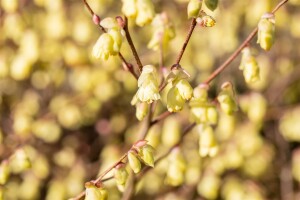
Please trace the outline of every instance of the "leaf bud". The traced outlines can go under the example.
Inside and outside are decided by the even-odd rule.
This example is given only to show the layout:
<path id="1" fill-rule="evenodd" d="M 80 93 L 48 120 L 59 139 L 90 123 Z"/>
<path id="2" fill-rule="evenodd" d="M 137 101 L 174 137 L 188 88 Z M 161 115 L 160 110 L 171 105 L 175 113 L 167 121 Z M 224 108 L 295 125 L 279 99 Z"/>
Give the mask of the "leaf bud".
<path id="1" fill-rule="evenodd" d="M 193 18 L 197 17 L 202 6 L 202 0 L 190 0 L 188 4 L 187 10 L 188 16 L 188 18 L 191 18 L 195 17 Z"/>
<path id="2" fill-rule="evenodd" d="M 218 0 L 206 0 L 204 1 L 206 6 L 209 10 L 213 11 L 217 8 L 218 4 Z"/>
<path id="3" fill-rule="evenodd" d="M 257 43 L 259 43 L 262 49 L 266 50 L 266 51 L 270 50 L 274 42 L 275 34 L 275 15 L 271 13 L 265 13 L 261 18 L 258 24 L 258 38 Z"/>
<path id="4" fill-rule="evenodd" d="M 128 153 L 128 158 L 129 164 L 131 168 L 134 172 L 135 173 L 139 173 L 141 169 L 141 165 L 140 161 L 137 156 L 135 151 L 131 150 Z"/>
<path id="5" fill-rule="evenodd" d="M 92 19 L 94 23 L 94 24 L 99 25 L 101 20 L 99 16 L 95 14 L 94 13 Z"/>
<path id="6" fill-rule="evenodd" d="M 124 163 L 122 163 L 118 164 L 115 168 L 114 173 L 114 177 L 116 181 L 117 185 L 123 185 L 123 187 L 126 183 L 128 177 L 128 173 L 127 171 Z"/>

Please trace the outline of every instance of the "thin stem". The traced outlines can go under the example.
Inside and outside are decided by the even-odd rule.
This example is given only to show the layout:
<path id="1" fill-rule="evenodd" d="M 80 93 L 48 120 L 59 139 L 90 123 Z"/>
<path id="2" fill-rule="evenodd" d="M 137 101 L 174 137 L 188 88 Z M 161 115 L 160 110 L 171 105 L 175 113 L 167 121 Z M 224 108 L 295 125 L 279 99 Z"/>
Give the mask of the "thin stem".
<path id="1" fill-rule="evenodd" d="M 183 53 L 184 53 L 188 43 L 194 30 L 197 23 L 196 20 L 196 18 L 192 18 L 194 19 L 192 20 L 188 34 L 182 48 L 176 60 L 176 64 L 179 64 L 183 55 Z"/>
<path id="2" fill-rule="evenodd" d="M 258 30 L 257 26 L 249 35 L 245 40 L 238 48 L 237 50 L 233 52 L 231 56 L 220 66 L 203 82 L 206 84 L 210 83 L 214 78 L 215 78 L 225 69 L 229 66 L 229 65 L 240 53 L 248 44 L 255 36 L 257 34 Z M 289 1 L 287 0 L 283 0 L 274 8 L 272 12 L 273 14 L 276 13 L 277 10 L 287 2 Z"/>
<path id="3" fill-rule="evenodd" d="M 157 117 L 153 120 L 151 122 L 151 126 L 159 122 L 160 121 L 161 121 L 166 118 L 170 115 L 174 113 L 168 112 L 170 111 L 166 111 L 164 112 Z"/>
<path id="4" fill-rule="evenodd" d="M 135 47 L 132 40 L 128 27 L 128 20 L 126 16 L 125 19 L 125 24 L 124 28 L 123 28 L 125 32 L 125 36 L 131 49 L 137 64 L 139 68 L 139 70 L 141 73 L 143 66 L 141 62 Z"/>

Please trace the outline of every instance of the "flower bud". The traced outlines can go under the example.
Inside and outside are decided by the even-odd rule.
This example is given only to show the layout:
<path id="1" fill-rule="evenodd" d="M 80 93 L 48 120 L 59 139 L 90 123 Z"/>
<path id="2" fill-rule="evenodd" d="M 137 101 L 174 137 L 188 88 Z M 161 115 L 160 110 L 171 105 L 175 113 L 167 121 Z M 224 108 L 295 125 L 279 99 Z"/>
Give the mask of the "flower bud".
<path id="1" fill-rule="evenodd" d="M 136 5 L 137 10 L 136 23 L 139 26 L 143 26 L 151 22 L 155 15 L 154 6 L 151 0 L 137 0 Z"/>
<path id="2" fill-rule="evenodd" d="M 136 17 L 137 13 L 136 2 L 138 0 L 122 0 L 123 4 L 122 9 L 123 14 L 127 17 L 133 18 Z"/>
<path id="3" fill-rule="evenodd" d="M 116 181 L 117 185 L 123 185 L 123 187 L 126 183 L 128 177 L 128 173 L 125 167 L 125 164 L 123 163 L 121 163 L 115 167 L 114 173 L 114 177 Z"/>
<path id="4" fill-rule="evenodd" d="M 108 195 L 107 190 L 103 188 L 99 188 L 94 185 L 93 183 L 89 182 L 88 181 L 85 185 L 86 188 L 85 193 L 86 193 L 85 196 L 85 200 L 106 200 L 108 199 Z"/>
<path id="5" fill-rule="evenodd" d="M 149 111 L 149 105 L 145 102 L 139 102 L 141 103 L 137 103 L 136 106 L 136 116 L 139 121 L 142 121 L 148 113 Z"/>
<path id="6" fill-rule="evenodd" d="M 212 125 L 213 125 L 217 124 L 218 118 L 218 113 L 216 107 L 211 106 L 209 107 L 208 107 L 206 112 L 207 118 L 208 123 Z"/>
<path id="7" fill-rule="evenodd" d="M 144 163 L 149 166 L 154 167 L 154 158 L 153 154 L 154 148 L 150 145 L 146 145 L 142 147 L 139 152 L 139 156 Z"/>
<path id="8" fill-rule="evenodd" d="M 131 168 L 134 172 L 135 173 L 139 173 L 141 169 L 141 165 L 140 161 L 137 157 L 136 153 L 134 151 L 130 150 L 128 153 L 128 158 L 129 164 Z"/>
<path id="9" fill-rule="evenodd" d="M 219 149 L 217 143 L 213 130 L 211 126 L 200 126 L 198 127 L 199 135 L 199 152 L 202 157 L 208 156 L 212 157 L 216 155 Z"/>
<path id="10" fill-rule="evenodd" d="M 222 90 L 219 94 L 217 98 L 220 104 L 222 111 L 229 115 L 233 114 L 233 112 L 237 111 L 237 106 L 236 102 L 234 98 L 234 93 L 232 85 L 230 82 L 225 82 L 222 86 Z"/>
<path id="11" fill-rule="evenodd" d="M 300 163 L 300 149 L 298 149 L 300 148 L 296 149 L 293 151 L 292 158 L 292 174 L 295 180 L 298 180 L 296 181 L 300 182 L 300 167 L 299 169 Z"/>
<path id="12" fill-rule="evenodd" d="M 190 0 L 188 4 L 187 10 L 188 16 L 188 18 L 193 18 L 194 16 L 194 18 L 198 16 L 200 10 L 202 5 L 202 0 Z"/>
<path id="13" fill-rule="evenodd" d="M 4 185 L 7 181 L 9 177 L 10 173 L 9 165 L 8 160 L 4 160 L 1 162 L 0 169 L 0 185 Z"/>
<path id="14" fill-rule="evenodd" d="M 99 25 L 101 20 L 99 16 L 95 14 L 94 14 L 92 18 L 92 19 L 94 23 L 94 24 Z"/>
<path id="15" fill-rule="evenodd" d="M 218 0 L 207 0 L 203 1 L 205 2 L 206 7 L 212 11 L 213 11 L 217 8 L 218 4 Z"/>
<path id="16" fill-rule="evenodd" d="M 220 178 L 215 174 L 211 172 L 206 172 L 203 176 L 197 187 L 197 190 L 200 195 L 204 197 L 204 199 L 216 199 L 218 195 L 219 187 L 220 189 L 221 182 Z"/>
<path id="17" fill-rule="evenodd" d="M 271 13 L 265 13 L 261 18 L 261 19 L 258 24 L 258 38 L 257 43 L 259 43 L 262 49 L 266 50 L 267 52 L 271 48 L 274 42 L 275 34 L 275 15 Z"/>
<path id="18" fill-rule="evenodd" d="M 172 87 L 169 91 L 167 95 L 167 108 L 169 112 L 177 112 L 182 110 L 185 103 L 185 101 L 181 95 L 176 87 Z"/>
<path id="19" fill-rule="evenodd" d="M 181 137 L 181 126 L 179 122 L 178 124 L 178 118 L 175 116 L 169 116 L 169 117 L 165 119 L 163 123 L 163 127 L 161 135 L 162 144 L 167 147 L 170 147 L 176 144 L 180 141 Z"/>
<path id="20" fill-rule="evenodd" d="M 104 59 L 102 60 L 107 60 L 110 55 L 114 54 L 114 41 L 112 37 L 107 33 L 105 33 L 101 35 L 94 46 L 93 49 L 92 53 L 94 57 L 98 59 L 99 58 Z"/>

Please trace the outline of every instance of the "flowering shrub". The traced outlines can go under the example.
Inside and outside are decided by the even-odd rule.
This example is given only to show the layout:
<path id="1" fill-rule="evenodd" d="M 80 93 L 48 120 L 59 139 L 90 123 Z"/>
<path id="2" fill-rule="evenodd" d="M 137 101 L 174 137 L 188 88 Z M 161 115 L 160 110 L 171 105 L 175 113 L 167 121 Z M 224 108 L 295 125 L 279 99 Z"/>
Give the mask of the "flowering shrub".
<path id="1" fill-rule="evenodd" d="M 1 0 L 1 41 L 3 47 L 0 51 L 0 106 L 1 110 L 0 141 L 0 199 L 74 199 L 98 200 L 115 199 L 296 199 L 299 191 L 295 184 L 300 181 L 299 126 L 299 93 L 298 46 L 292 44 L 300 39 L 298 8 L 300 4 L 298 0 L 274 2 L 269 0 L 241 1 L 195 0 L 156 1 L 148 0 L 129 0 L 115 1 L 109 0 L 89 1 L 37 0 L 31 1 Z"/>

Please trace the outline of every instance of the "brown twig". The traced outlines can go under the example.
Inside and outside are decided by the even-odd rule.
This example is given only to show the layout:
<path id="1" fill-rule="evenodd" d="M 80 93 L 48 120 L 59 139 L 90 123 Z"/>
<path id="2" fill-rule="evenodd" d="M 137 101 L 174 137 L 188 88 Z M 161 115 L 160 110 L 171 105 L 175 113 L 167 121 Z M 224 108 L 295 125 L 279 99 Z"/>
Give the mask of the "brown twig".
<path id="1" fill-rule="evenodd" d="M 135 47 L 131 38 L 131 37 L 128 27 L 128 20 L 126 16 L 125 18 L 125 23 L 124 28 L 123 28 L 125 32 L 125 36 L 131 49 L 137 64 L 139 68 L 140 73 L 141 72 L 143 67 L 142 63 L 141 62 Z"/>
<path id="2" fill-rule="evenodd" d="M 194 17 L 191 23 L 189 31 L 185 41 L 177 58 L 176 60 L 176 64 L 179 64 L 183 55 L 183 53 L 184 53 L 188 43 L 194 30 L 197 23 L 196 21 L 196 17 L 195 19 Z"/>
<path id="3" fill-rule="evenodd" d="M 223 70 L 229 66 L 229 65 L 240 53 L 249 43 L 255 36 L 257 34 L 258 30 L 257 26 L 249 35 L 241 45 L 240 45 L 236 51 L 234 51 L 232 55 L 220 66 L 203 82 L 206 84 L 210 83 L 214 78 L 220 74 Z M 289 1 L 287 0 L 283 0 L 274 8 L 272 12 L 273 14 L 282 6 L 287 2 Z"/>

